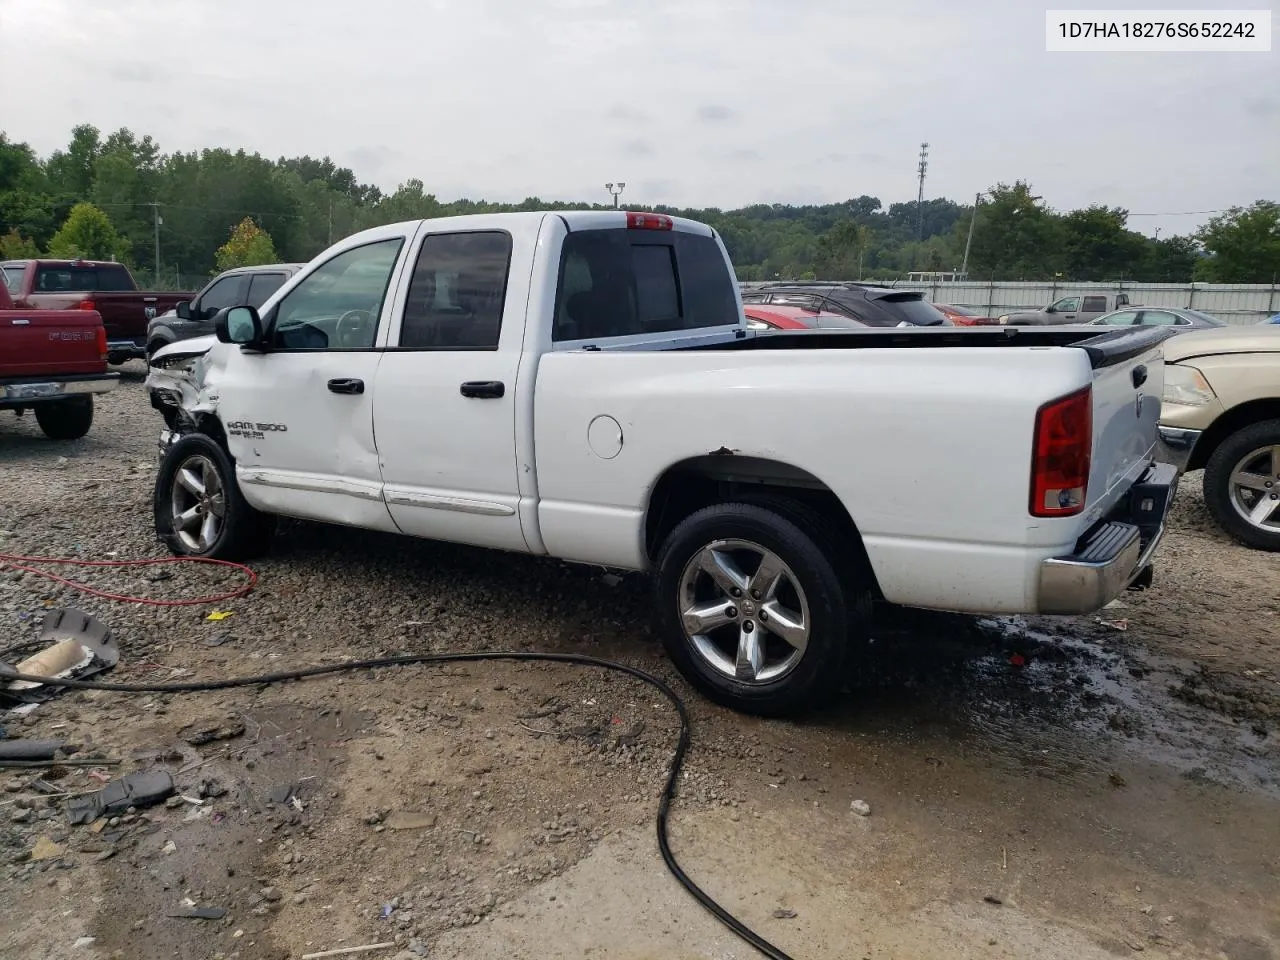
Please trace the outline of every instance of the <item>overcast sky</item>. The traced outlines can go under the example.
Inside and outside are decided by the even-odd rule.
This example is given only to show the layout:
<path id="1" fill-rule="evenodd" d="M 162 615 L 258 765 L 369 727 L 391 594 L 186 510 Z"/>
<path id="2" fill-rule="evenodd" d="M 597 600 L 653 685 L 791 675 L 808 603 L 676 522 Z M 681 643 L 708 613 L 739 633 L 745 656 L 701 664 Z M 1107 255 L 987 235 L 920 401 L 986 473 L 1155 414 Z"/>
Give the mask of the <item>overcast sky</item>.
<path id="1" fill-rule="evenodd" d="M 603 183 L 622 179 L 633 202 L 732 207 L 752 202 L 831 202 L 867 193 L 889 202 L 915 199 L 918 145 L 931 143 L 926 194 L 964 201 L 997 181 L 1027 180 L 1056 209 L 1103 203 L 1146 214 L 1212 210 L 1280 196 L 1280 52 L 1238 54 L 1046 54 L 1044 7 L 1129 5 L 964 0 L 498 0 L 0 0 L 0 85 L 6 92 L 0 128 L 44 154 L 65 144 L 76 122 L 152 134 L 166 152 L 227 145 L 268 155 L 326 155 L 386 190 L 414 176 L 441 198 L 608 200 Z M 1135 217 L 1130 225 L 1145 231 L 1188 232 L 1206 216 Z M 1196 0 L 1197 8 L 1266 7 L 1262 2 Z"/>

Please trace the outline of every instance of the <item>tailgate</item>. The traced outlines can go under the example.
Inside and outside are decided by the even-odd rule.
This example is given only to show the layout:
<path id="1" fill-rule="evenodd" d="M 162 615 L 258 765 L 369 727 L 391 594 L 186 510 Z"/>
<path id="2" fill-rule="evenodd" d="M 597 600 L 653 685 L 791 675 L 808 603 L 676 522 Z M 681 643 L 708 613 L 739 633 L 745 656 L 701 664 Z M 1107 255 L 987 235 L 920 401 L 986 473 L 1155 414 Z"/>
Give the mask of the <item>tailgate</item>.
<path id="1" fill-rule="evenodd" d="M 91 311 L 12 310 L 0 312 L 0 377 L 25 377 L 66 374 L 95 374 L 104 372 L 105 364 L 98 338 L 100 323 L 98 315 Z"/>
<path id="2" fill-rule="evenodd" d="M 157 296 L 143 293 L 124 292 L 93 293 L 87 297 L 101 316 L 109 341 L 114 342 L 127 340 L 141 342 L 145 339 L 148 320 L 160 312 Z"/>
<path id="3" fill-rule="evenodd" d="M 1162 344 L 1168 333 L 1158 329 L 1138 331 L 1110 339 L 1099 349 L 1087 347 L 1093 367 L 1093 444 L 1088 496 L 1090 512 L 1097 508 L 1108 511 L 1148 466 L 1156 444 L 1164 377 Z"/>

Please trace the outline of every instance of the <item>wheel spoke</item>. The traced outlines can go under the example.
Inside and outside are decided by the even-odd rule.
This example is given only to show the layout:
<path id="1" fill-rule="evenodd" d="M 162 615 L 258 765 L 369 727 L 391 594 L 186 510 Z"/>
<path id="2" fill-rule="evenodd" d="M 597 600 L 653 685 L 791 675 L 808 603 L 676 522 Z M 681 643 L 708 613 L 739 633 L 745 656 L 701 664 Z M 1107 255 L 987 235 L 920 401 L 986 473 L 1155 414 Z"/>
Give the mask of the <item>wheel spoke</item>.
<path id="1" fill-rule="evenodd" d="M 807 647 L 808 630 L 802 616 L 784 608 L 775 600 L 764 605 L 762 609 L 761 626 L 780 638 L 797 651 L 804 652 Z"/>
<path id="2" fill-rule="evenodd" d="M 224 516 L 225 512 L 225 496 L 220 492 L 211 496 L 209 502 L 209 508 L 211 513 L 215 516 L 220 518 Z"/>
<path id="3" fill-rule="evenodd" d="M 777 555 L 771 552 L 766 552 L 763 556 L 757 569 L 751 578 L 749 586 L 752 597 L 762 602 L 773 600 L 783 575 L 783 563 Z"/>
<path id="4" fill-rule="evenodd" d="M 177 480 L 179 485 L 189 492 L 198 497 L 205 495 L 205 489 L 201 478 L 197 476 L 193 470 L 189 468 L 183 468 L 178 473 Z"/>
<path id="5" fill-rule="evenodd" d="M 1230 481 L 1235 487 L 1260 492 L 1267 492 L 1271 478 L 1242 470 L 1233 474 Z"/>
<path id="6" fill-rule="evenodd" d="M 745 622 L 740 630 L 735 667 L 736 677 L 741 680 L 756 680 L 765 663 L 765 653 L 759 630 L 753 629 L 748 630 Z"/>
<path id="7" fill-rule="evenodd" d="M 682 615 L 685 630 L 691 635 L 700 635 L 732 622 L 735 617 L 729 613 L 734 609 L 734 601 L 728 599 L 693 605 L 685 610 Z"/>
<path id="8" fill-rule="evenodd" d="M 175 517 L 175 521 L 178 527 L 182 530 L 189 530 L 195 526 L 199 526 L 200 520 L 200 512 L 198 506 L 194 506 L 189 509 L 179 514 Z"/>
<path id="9" fill-rule="evenodd" d="M 216 517 L 211 512 L 205 515 L 200 531 L 199 540 L 202 549 L 210 546 L 217 535 L 218 529 L 218 522 Z"/>
<path id="10" fill-rule="evenodd" d="M 1267 523 L 1280 505 L 1280 500 L 1275 500 L 1268 496 L 1262 496 L 1250 512 L 1249 518 L 1252 523 L 1259 525 Z"/>
<path id="11" fill-rule="evenodd" d="M 1269 449 L 1270 459 L 1270 470 L 1271 476 L 1280 479 L 1280 445 L 1274 445 Z"/>
<path id="12" fill-rule="evenodd" d="M 725 593 L 731 593 L 735 590 L 740 592 L 746 590 L 748 583 L 747 579 L 729 554 L 708 547 L 701 552 L 699 560 L 700 568 L 711 577 Z"/>

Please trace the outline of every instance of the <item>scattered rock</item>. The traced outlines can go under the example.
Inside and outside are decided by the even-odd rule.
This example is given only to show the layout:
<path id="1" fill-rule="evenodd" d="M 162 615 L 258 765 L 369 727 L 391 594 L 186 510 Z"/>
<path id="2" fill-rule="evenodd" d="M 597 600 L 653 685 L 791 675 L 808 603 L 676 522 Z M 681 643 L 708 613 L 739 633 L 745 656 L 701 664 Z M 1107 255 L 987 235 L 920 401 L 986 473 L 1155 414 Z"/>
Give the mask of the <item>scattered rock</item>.
<path id="1" fill-rule="evenodd" d="M 1002 905 L 1003 901 L 999 898 L 992 895 L 986 895 L 982 900 L 986 903 L 994 905 Z"/>
<path id="2" fill-rule="evenodd" d="M 42 836 L 36 842 L 30 853 L 30 859 L 34 861 L 41 861 L 58 859 L 62 857 L 65 851 L 65 847 L 54 842 L 47 837 Z"/>
<path id="3" fill-rule="evenodd" d="M 183 729 L 180 733 L 184 741 L 193 746 L 201 746 L 213 742 L 231 739 L 241 736 L 245 733 L 245 726 L 243 722 L 238 720 L 229 720 L 222 723 L 206 723 L 191 725 Z"/>
<path id="4" fill-rule="evenodd" d="M 773 911 L 772 915 L 774 919 L 795 919 L 798 915 L 794 910 L 779 908 Z"/>
<path id="5" fill-rule="evenodd" d="M 850 810 L 857 815 L 863 817 L 869 817 L 871 814 L 871 808 L 869 804 L 862 800 L 853 800 L 850 805 Z"/>

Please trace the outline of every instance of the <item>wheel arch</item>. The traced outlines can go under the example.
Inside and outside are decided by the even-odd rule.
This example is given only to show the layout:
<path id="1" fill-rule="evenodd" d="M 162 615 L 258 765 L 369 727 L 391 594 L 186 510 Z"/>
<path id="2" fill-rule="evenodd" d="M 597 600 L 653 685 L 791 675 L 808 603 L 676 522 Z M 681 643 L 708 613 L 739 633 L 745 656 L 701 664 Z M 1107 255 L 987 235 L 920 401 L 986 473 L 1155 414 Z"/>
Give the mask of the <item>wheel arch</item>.
<path id="1" fill-rule="evenodd" d="M 1254 423 L 1272 419 L 1280 419 L 1280 397 L 1250 401 L 1230 409 L 1217 418 L 1196 442 L 1186 468 L 1187 471 L 1203 469 L 1214 452 L 1225 439 L 1237 431 Z"/>
<path id="2" fill-rule="evenodd" d="M 683 520 L 702 508 L 723 502 L 742 501 L 758 503 L 785 500 L 802 504 L 832 524 L 833 539 L 847 546 L 854 561 L 876 596 L 881 595 L 875 573 L 856 523 L 842 501 L 826 483 L 806 470 L 778 460 L 718 451 L 683 459 L 666 467 L 652 488 L 646 506 L 643 531 L 645 555 L 652 564 L 669 533 Z"/>

